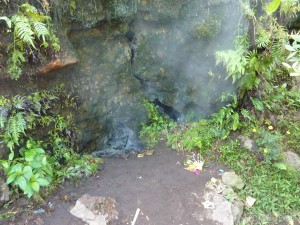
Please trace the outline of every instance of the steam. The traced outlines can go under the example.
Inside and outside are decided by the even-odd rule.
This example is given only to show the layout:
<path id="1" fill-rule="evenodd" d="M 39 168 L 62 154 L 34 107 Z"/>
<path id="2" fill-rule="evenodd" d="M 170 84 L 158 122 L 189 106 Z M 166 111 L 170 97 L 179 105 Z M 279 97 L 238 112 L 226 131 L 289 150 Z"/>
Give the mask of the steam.
<path id="1" fill-rule="evenodd" d="M 231 48 L 235 37 L 237 28 L 242 21 L 242 17 L 237 3 L 226 1 L 209 1 L 206 3 L 198 1 L 194 1 L 182 5 L 178 18 L 174 19 L 164 20 L 164 22 L 157 23 L 155 20 L 149 21 L 148 14 L 142 12 L 140 16 L 135 22 L 133 29 L 137 36 L 138 47 L 136 53 L 137 61 L 133 67 L 133 71 L 151 87 L 144 91 L 147 97 L 151 100 L 158 98 L 162 103 L 172 107 L 184 115 L 184 120 L 197 120 L 213 113 L 221 106 L 217 101 L 222 92 L 231 92 L 235 89 L 231 82 L 223 80 L 225 76 L 223 68 L 219 68 L 215 66 L 215 61 L 214 52 L 218 50 L 222 50 Z M 169 88 L 169 93 L 166 93 L 165 86 Z M 157 80 L 166 84 L 158 84 Z M 138 43 L 143 41 L 145 46 Z M 147 54 L 142 51 L 148 50 Z"/>

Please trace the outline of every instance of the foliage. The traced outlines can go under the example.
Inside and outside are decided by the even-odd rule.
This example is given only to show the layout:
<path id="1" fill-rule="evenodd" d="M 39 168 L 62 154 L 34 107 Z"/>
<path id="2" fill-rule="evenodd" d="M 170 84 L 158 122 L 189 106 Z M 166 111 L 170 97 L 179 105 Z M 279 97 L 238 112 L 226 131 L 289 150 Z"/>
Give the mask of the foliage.
<path id="1" fill-rule="evenodd" d="M 284 148 L 292 150 L 300 154 L 300 150 L 299 146 L 300 140 L 300 134 L 299 136 L 300 130 L 300 120 L 292 114 L 290 114 L 290 115 L 286 117 L 278 122 L 278 129 L 280 130 L 283 137 L 283 139 L 282 143 L 284 144 Z"/>
<path id="2" fill-rule="evenodd" d="M 238 192 L 241 198 L 245 199 L 248 196 L 254 197 L 257 200 L 253 207 L 247 209 L 248 213 L 256 215 L 256 216 L 264 214 L 277 213 L 284 215 L 295 210 L 298 210 L 300 206 L 300 187 L 298 184 L 300 176 L 295 171 L 289 168 L 283 170 L 271 164 L 265 163 L 259 163 L 255 154 L 245 149 L 241 148 L 238 142 L 230 142 L 220 147 L 220 157 L 222 162 L 229 166 L 237 173 L 241 175 L 246 182 L 246 187 Z"/>
<path id="3" fill-rule="evenodd" d="M 186 127 L 182 129 L 178 130 L 178 127 L 175 128 L 167 134 L 167 144 L 171 146 L 173 149 L 180 150 L 195 151 L 199 152 L 202 156 L 208 153 L 212 145 L 213 141 L 217 138 L 218 132 L 208 121 L 204 120 L 200 120 L 199 122 L 190 124 Z"/>
<path id="4" fill-rule="evenodd" d="M 62 179 L 67 179 L 78 180 L 84 177 L 88 177 L 97 172 L 99 163 L 102 163 L 102 160 L 98 158 L 94 158 L 93 156 L 84 154 L 85 155 L 81 155 L 77 154 L 75 155 L 66 159 L 66 163 L 67 164 L 62 167 L 62 173 L 61 175 Z"/>
<path id="5" fill-rule="evenodd" d="M 51 182 L 53 175 L 52 168 L 47 159 L 47 156 L 44 150 L 40 144 L 30 139 L 26 143 L 26 145 L 19 150 L 20 157 L 14 158 L 10 156 L 8 160 L 2 160 L 2 165 L 7 176 L 7 184 L 11 184 L 18 187 L 30 198 L 34 193 L 38 193 L 41 186 L 48 186 Z"/>
<path id="6" fill-rule="evenodd" d="M 283 62 L 283 65 L 287 68 L 290 73 L 291 76 L 300 76 L 300 34 L 298 33 L 299 34 L 294 34 L 290 35 L 291 39 L 293 40 L 292 45 L 289 41 L 285 46 L 286 50 L 287 50 L 291 53 L 287 56 L 286 61 L 287 62 Z"/>
<path id="7" fill-rule="evenodd" d="M 96 171 L 97 166 L 102 160 L 94 160 L 88 156 L 80 156 L 77 152 L 77 141 L 78 131 L 74 122 L 73 114 L 77 107 L 76 99 L 63 90 L 63 86 L 59 86 L 51 91 L 38 91 L 26 96 L 22 96 L 18 95 L 11 98 L 6 98 L 0 95 L 0 133 L 1 141 L 5 143 L 8 154 L 8 159 L 2 159 L 2 167 L 7 177 L 7 183 L 20 188 L 27 196 L 38 195 L 41 186 L 48 187 L 64 180 L 75 176 L 90 175 Z"/>
<path id="8" fill-rule="evenodd" d="M 148 111 L 149 121 L 146 123 L 142 123 L 142 128 L 140 132 L 140 136 L 146 146 L 151 147 L 155 146 L 155 145 L 158 141 L 160 134 L 175 125 L 175 123 L 173 122 L 163 114 L 159 112 L 158 106 L 156 106 L 148 100 L 144 100 L 144 105 L 147 109 Z"/>
<path id="9" fill-rule="evenodd" d="M 54 35 L 54 31 L 51 27 L 51 18 L 38 11 L 35 7 L 27 3 L 26 3 L 18 7 L 17 13 L 10 18 L 6 17 L 7 16 L 0 17 L 0 20 L 4 20 L 7 25 L 7 32 L 11 34 L 11 42 L 8 46 L 7 51 L 8 49 L 9 58 L 7 62 L 7 71 L 12 79 L 18 79 L 22 72 L 22 67 L 26 61 L 26 56 L 33 56 L 35 51 L 37 51 L 42 48 L 46 49 L 50 47 L 52 49 L 56 52 L 60 49 L 59 42 L 58 38 Z"/>
<path id="10" fill-rule="evenodd" d="M 256 143 L 258 144 L 259 150 L 263 155 L 264 153 L 264 160 L 268 163 L 273 163 L 281 160 L 282 158 L 283 147 L 281 143 L 283 137 L 282 136 L 279 132 L 275 131 L 272 130 L 274 126 L 269 126 L 269 130 L 261 129 L 258 130 L 257 134 Z"/>
<path id="11" fill-rule="evenodd" d="M 268 14 L 272 14 L 274 12 L 279 8 L 281 1 L 282 0 L 274 0 L 268 4 L 266 10 L 266 11 Z"/>
<path id="12" fill-rule="evenodd" d="M 235 95 L 227 94 L 223 94 L 221 97 L 221 101 L 228 101 L 228 98 L 232 98 L 233 102 L 228 104 L 224 107 L 221 108 L 217 113 L 213 114 L 212 119 L 212 120 L 218 127 L 221 133 L 221 137 L 224 139 L 229 135 L 230 131 L 236 131 L 240 126 L 240 118 L 239 113 L 235 111 L 238 105 L 237 96 Z"/>
<path id="13" fill-rule="evenodd" d="M 215 53 L 216 57 L 216 64 L 222 63 L 222 64 L 226 66 L 227 73 L 227 77 L 226 79 L 230 77 L 232 78 L 234 82 L 243 76 L 245 72 L 245 68 L 247 64 L 246 55 L 249 45 L 248 41 L 247 36 L 240 36 L 236 38 L 234 47 L 235 46 L 234 50 L 218 51 Z"/>

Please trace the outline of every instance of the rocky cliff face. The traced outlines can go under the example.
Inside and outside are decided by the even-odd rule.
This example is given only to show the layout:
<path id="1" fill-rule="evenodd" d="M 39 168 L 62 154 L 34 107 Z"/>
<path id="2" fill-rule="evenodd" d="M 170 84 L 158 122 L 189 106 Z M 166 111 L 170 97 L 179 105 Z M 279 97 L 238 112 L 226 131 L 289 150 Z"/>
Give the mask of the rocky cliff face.
<path id="1" fill-rule="evenodd" d="M 0 94 L 18 94 L 24 91 L 33 90 L 37 88 L 50 88 L 58 83 L 64 82 L 67 88 L 75 92 L 78 96 L 82 104 L 82 109 L 78 114 L 77 121 L 82 133 L 82 149 L 86 151 L 96 151 L 101 155 L 120 155 L 133 149 L 137 150 L 143 148 L 139 144 L 137 133 L 140 123 L 147 120 L 147 113 L 142 104 L 143 97 L 149 99 L 170 114 L 171 118 L 178 121 L 195 120 L 206 116 L 216 111 L 220 106 L 217 100 L 223 91 L 233 91 L 233 85 L 222 78 L 223 70 L 215 67 L 214 51 L 231 47 L 235 34 L 236 27 L 241 23 L 241 13 L 234 1 L 226 0 L 130 0 L 115 0 L 111 1 L 97 0 L 90 1 L 82 0 L 72 0 L 67 3 L 56 0 L 52 0 L 52 13 L 57 19 L 58 26 L 60 30 L 63 50 L 59 57 L 39 68 L 39 73 L 46 73 L 17 81 L 1 81 Z"/>

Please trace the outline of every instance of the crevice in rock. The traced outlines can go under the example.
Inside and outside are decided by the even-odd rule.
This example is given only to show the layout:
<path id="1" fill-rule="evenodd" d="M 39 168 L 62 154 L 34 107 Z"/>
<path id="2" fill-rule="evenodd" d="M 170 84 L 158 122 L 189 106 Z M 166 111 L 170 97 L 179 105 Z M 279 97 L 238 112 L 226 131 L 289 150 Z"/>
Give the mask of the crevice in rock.
<path id="1" fill-rule="evenodd" d="M 181 113 L 176 110 L 172 107 L 164 104 L 157 98 L 153 101 L 152 102 L 153 104 L 159 107 L 160 111 L 167 115 L 168 117 L 177 122 L 178 121 L 179 121 L 181 117 Z"/>

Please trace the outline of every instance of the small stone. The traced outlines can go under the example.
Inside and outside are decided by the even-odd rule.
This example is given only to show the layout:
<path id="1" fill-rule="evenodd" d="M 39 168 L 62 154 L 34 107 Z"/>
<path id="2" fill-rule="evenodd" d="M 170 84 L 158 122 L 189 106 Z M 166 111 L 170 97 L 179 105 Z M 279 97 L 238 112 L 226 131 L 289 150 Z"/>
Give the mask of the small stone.
<path id="1" fill-rule="evenodd" d="M 238 138 L 243 148 L 245 148 L 252 152 L 256 152 L 258 148 L 258 147 L 254 140 L 253 140 L 248 137 L 241 136 Z"/>
<path id="2" fill-rule="evenodd" d="M 233 188 L 242 189 L 245 185 L 245 184 L 241 178 L 237 175 L 236 176 L 235 172 L 224 172 L 226 173 L 222 174 L 222 180 L 224 184 Z"/>
<path id="3" fill-rule="evenodd" d="M 253 206 L 256 201 L 256 199 L 250 196 L 247 196 L 246 199 L 246 206 L 250 208 L 251 207 Z"/>
<path id="4" fill-rule="evenodd" d="M 288 150 L 285 154 L 285 162 L 292 167 L 298 170 L 300 169 L 300 160 L 299 156 L 296 153 L 289 151 Z"/>

